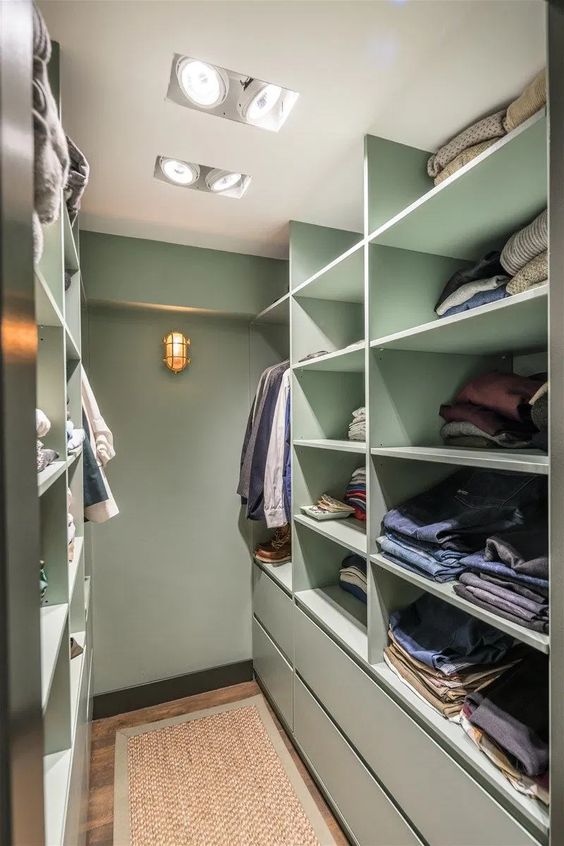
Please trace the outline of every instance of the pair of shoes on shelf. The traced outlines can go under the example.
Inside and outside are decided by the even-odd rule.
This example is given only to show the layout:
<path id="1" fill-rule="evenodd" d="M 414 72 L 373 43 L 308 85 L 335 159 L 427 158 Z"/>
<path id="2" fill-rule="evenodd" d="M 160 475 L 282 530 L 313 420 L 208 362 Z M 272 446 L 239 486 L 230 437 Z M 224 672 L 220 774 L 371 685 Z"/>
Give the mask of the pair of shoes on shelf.
<path id="1" fill-rule="evenodd" d="M 289 523 L 277 529 L 271 541 L 259 544 L 255 552 L 255 559 L 263 563 L 268 563 L 276 566 L 287 562 L 291 560 L 291 535 Z"/>

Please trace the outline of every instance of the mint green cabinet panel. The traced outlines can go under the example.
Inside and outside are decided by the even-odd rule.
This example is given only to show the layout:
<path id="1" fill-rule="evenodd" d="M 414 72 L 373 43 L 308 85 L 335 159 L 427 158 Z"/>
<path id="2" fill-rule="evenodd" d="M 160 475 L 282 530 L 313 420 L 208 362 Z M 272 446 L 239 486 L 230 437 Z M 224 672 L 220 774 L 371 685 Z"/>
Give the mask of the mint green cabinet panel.
<path id="1" fill-rule="evenodd" d="M 421 846 L 421 842 L 405 820 L 338 730 L 300 680 L 296 676 L 295 685 L 295 733 L 296 739 L 328 794 L 346 823 L 356 843 L 360 846 Z M 357 705 L 351 705 L 352 718 Z M 329 674 L 334 674 L 331 666 Z"/>
<path id="2" fill-rule="evenodd" d="M 292 729 L 293 723 L 293 670 L 280 651 L 256 618 L 253 618 L 253 666 L 256 674 L 264 685 L 288 726 Z"/>
<path id="3" fill-rule="evenodd" d="M 432 181 L 427 175 L 426 164 L 430 154 L 426 151 L 385 139 L 369 135 L 365 137 L 366 181 L 366 201 L 368 216 L 368 234 L 391 218 L 425 193 L 432 187 Z"/>
<path id="4" fill-rule="evenodd" d="M 291 597 L 280 588 L 256 563 L 253 567 L 253 612 L 290 663 L 293 663 L 293 620 L 292 613 L 293 603 Z"/>
<path id="5" fill-rule="evenodd" d="M 304 223 L 296 221 L 290 221 L 290 287 L 293 289 L 331 262 L 362 239 L 362 235 L 358 233 Z"/>

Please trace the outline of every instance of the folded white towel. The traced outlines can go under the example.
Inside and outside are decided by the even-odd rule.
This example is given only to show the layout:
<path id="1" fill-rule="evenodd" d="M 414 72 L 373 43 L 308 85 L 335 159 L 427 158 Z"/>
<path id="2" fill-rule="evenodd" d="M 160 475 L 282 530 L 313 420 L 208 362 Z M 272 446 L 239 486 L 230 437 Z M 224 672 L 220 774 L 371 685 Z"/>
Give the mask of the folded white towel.
<path id="1" fill-rule="evenodd" d="M 36 409 L 36 433 L 38 437 L 43 437 L 49 432 L 51 427 L 51 423 L 49 419 L 45 413 L 40 409 Z"/>

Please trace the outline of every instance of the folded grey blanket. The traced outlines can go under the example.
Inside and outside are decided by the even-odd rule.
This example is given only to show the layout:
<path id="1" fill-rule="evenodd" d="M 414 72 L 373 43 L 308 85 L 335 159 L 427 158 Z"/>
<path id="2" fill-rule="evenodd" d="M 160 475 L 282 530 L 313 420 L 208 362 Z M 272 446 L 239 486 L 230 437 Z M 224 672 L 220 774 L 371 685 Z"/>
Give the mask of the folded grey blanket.
<path id="1" fill-rule="evenodd" d="M 476 294 L 483 291 L 489 291 L 497 289 L 508 281 L 509 277 L 504 275 L 494 275 L 493 277 L 469 281 L 460 287 L 449 296 L 435 309 L 436 313 L 440 316 L 444 315 L 450 308 L 461 305 L 469 300 Z"/>
<path id="2" fill-rule="evenodd" d="M 38 9 L 34 6 L 34 43 L 33 74 L 32 90 L 34 141 L 34 209 L 40 222 L 46 224 L 51 223 L 58 218 L 60 211 L 61 192 L 66 183 L 69 165 L 68 149 L 65 135 L 59 118 L 57 106 L 52 94 L 47 73 L 47 62 L 51 54 L 51 46 L 46 26 Z M 34 257 L 39 260 L 42 250 L 42 240 L 39 236 L 37 225 L 33 226 L 34 247 Z"/>
<path id="3" fill-rule="evenodd" d="M 522 433 L 513 432 L 509 428 L 494 435 L 487 433 L 472 423 L 464 421 L 447 422 L 442 426 L 440 434 L 444 442 L 450 445 L 485 447 L 523 448 L 530 445 L 530 439 Z M 513 421 L 508 420 L 508 428 Z"/>
<path id="4" fill-rule="evenodd" d="M 71 224 L 73 223 L 80 209 L 82 196 L 88 183 L 90 170 L 88 162 L 85 156 L 82 152 L 69 136 L 66 136 L 70 158 L 70 166 L 65 191 L 66 203 Z"/>
<path id="5" fill-rule="evenodd" d="M 504 269 L 513 276 L 534 258 L 547 249 L 548 237 L 548 223 L 547 210 L 545 209 L 529 224 L 511 236 L 502 250 L 500 261 Z"/>
<path id="6" fill-rule="evenodd" d="M 436 177 L 440 171 L 466 149 L 482 142 L 501 137 L 505 134 L 503 122 L 506 112 L 501 110 L 478 121 L 464 130 L 444 145 L 433 155 L 428 159 L 427 170 L 429 176 Z"/>

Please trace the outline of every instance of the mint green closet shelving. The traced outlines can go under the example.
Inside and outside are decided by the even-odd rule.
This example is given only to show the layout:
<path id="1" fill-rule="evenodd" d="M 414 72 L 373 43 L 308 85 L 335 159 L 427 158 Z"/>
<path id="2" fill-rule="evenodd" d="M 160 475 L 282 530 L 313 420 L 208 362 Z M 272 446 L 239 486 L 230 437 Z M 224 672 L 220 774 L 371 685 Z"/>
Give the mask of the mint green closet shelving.
<path id="1" fill-rule="evenodd" d="M 549 457 L 539 452 L 453 449 L 441 443 L 438 410 L 470 376 L 493 368 L 524 373 L 550 366 L 548 284 L 454 317 L 438 319 L 433 306 L 451 272 L 495 247 L 549 204 L 547 165 L 547 115 L 539 113 L 436 188 L 426 175 L 427 152 L 368 135 L 364 144 L 364 233 L 345 232 L 293 221 L 290 230 L 290 342 L 292 374 L 293 562 L 284 590 L 265 601 L 262 586 L 254 607 L 260 642 L 255 659 L 256 676 L 275 705 L 282 696 L 282 716 L 304 758 L 353 842 L 369 846 L 416 843 L 444 846 L 518 846 L 561 842 L 545 807 L 517 792 L 456 724 L 442 718 L 389 670 L 383 659 L 389 614 L 427 591 L 550 656 L 553 684 L 563 677 L 551 654 L 549 637 L 504 620 L 455 596 L 451 584 L 438 584 L 398 567 L 379 554 L 377 540 L 383 515 L 390 508 L 465 465 L 547 475 L 552 486 Z M 340 498 L 354 468 L 362 466 L 367 470 L 367 521 L 314 521 L 299 510 L 326 491 Z M 338 587 L 339 564 L 348 551 L 367 557 L 368 605 Z M 351 412 L 364 404 L 367 410 L 367 443 L 346 440 Z M 554 576 L 551 619 L 558 626 L 560 578 Z M 560 796 L 558 760 L 551 776 L 553 796 Z M 288 719 L 288 684 L 293 686 L 293 709 Z M 553 723 L 553 754 L 560 749 Z M 357 801 L 349 802 L 350 789 L 358 790 Z M 317 351 L 321 354 L 304 362 L 299 360 Z"/>

